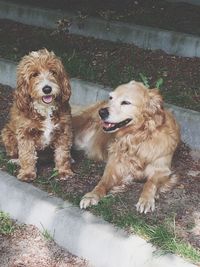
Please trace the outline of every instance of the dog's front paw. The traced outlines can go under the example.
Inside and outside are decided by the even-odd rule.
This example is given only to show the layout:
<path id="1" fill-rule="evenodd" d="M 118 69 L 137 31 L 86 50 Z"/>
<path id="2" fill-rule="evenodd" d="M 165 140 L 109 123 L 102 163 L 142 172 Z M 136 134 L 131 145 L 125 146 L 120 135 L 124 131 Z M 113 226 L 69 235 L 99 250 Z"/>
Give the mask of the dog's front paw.
<path id="1" fill-rule="evenodd" d="M 58 180 L 63 181 L 67 180 L 67 179 L 72 177 L 76 174 L 70 169 L 67 170 L 58 172 Z"/>
<path id="2" fill-rule="evenodd" d="M 142 213 L 144 212 L 145 214 L 149 212 L 153 212 L 155 209 L 155 200 L 152 196 L 152 198 L 148 198 L 140 197 L 138 203 L 136 204 L 136 208 L 138 212 Z"/>
<path id="3" fill-rule="evenodd" d="M 94 193 L 90 192 L 86 194 L 85 194 L 82 199 L 80 203 L 80 208 L 82 209 L 86 209 L 86 208 L 91 206 L 93 205 L 97 205 L 100 199 L 98 195 Z"/>
<path id="4" fill-rule="evenodd" d="M 29 182 L 30 182 L 36 179 L 36 173 L 34 172 L 28 172 L 22 171 L 20 170 L 18 175 L 17 176 L 18 179 L 22 181 Z"/>

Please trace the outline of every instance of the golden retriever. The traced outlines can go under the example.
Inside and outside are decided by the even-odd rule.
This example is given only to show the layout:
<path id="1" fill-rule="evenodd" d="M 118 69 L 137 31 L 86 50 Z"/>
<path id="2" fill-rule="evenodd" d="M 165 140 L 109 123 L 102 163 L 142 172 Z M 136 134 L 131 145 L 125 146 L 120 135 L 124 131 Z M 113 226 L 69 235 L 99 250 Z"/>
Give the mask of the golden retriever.
<path id="1" fill-rule="evenodd" d="M 36 171 L 37 151 L 51 146 L 54 150 L 55 166 L 58 171 L 58 175 L 60 179 L 65 179 L 69 176 L 73 175 L 71 168 L 71 160 L 70 151 L 72 144 L 72 136 L 71 111 L 69 103 L 69 99 L 71 94 L 71 89 L 68 76 L 59 58 L 52 52 L 43 49 L 38 51 L 34 51 L 23 57 L 17 68 L 17 87 L 14 93 L 14 102 L 10 112 L 10 120 L 2 131 L 2 139 L 6 149 L 7 154 L 14 159 L 18 159 L 20 167 L 18 179 L 25 181 L 30 181 L 36 178 Z"/>
<path id="2" fill-rule="evenodd" d="M 76 148 L 84 150 L 88 157 L 95 160 L 102 160 L 106 161 L 106 166 L 102 178 L 94 189 L 90 192 L 84 195 L 80 203 L 80 208 L 86 208 L 92 205 L 96 205 L 108 192 L 116 186 L 121 186 L 129 183 L 134 180 L 139 180 L 146 179 L 143 189 L 136 207 L 140 213 L 154 211 L 155 207 L 155 200 L 159 192 L 163 192 L 170 189 L 177 181 L 177 175 L 171 171 L 171 163 L 174 152 L 179 142 L 180 138 L 179 127 L 171 113 L 167 111 L 163 108 L 163 100 L 157 89 L 148 89 L 141 83 L 134 81 L 118 86 L 110 95 L 109 101 L 99 102 L 72 115 L 72 123 L 74 131 L 74 141 Z"/>

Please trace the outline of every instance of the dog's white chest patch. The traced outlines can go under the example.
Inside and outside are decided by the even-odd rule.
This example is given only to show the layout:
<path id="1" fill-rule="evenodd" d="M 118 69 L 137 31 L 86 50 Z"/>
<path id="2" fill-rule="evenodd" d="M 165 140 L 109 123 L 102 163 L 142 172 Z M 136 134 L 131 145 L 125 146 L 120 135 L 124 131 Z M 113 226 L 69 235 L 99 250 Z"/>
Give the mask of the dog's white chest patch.
<path id="1" fill-rule="evenodd" d="M 55 125 L 51 119 L 51 113 L 48 113 L 48 114 L 45 120 L 44 119 L 43 127 L 44 135 L 43 133 L 42 140 L 43 146 L 47 146 L 51 143 L 52 135 L 53 132 L 55 128 Z"/>

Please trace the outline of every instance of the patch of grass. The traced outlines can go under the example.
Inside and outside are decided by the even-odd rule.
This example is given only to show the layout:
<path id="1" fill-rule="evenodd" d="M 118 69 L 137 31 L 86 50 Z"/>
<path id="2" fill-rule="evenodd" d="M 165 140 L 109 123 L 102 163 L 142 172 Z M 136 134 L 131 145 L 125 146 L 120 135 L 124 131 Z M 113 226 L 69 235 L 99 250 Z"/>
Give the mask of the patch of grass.
<path id="1" fill-rule="evenodd" d="M 6 170 L 9 174 L 14 175 L 15 175 L 17 170 L 18 166 L 12 162 L 10 162 L 5 153 L 3 150 L 3 149 L 0 148 L 0 168 Z"/>
<path id="2" fill-rule="evenodd" d="M 189 244 L 184 242 L 178 237 L 176 235 L 175 222 L 173 218 L 169 218 L 162 224 L 156 220 L 151 222 L 147 221 L 144 217 L 130 213 L 126 210 L 121 212 L 119 210 L 115 211 L 114 206 L 120 199 L 116 196 L 108 196 L 101 200 L 99 204 L 91 208 L 92 212 L 104 218 L 105 220 L 110 222 L 121 228 L 127 229 L 129 233 L 130 232 L 137 234 L 141 236 L 157 247 L 156 254 L 160 255 L 163 254 L 171 253 L 179 255 L 195 263 L 200 263 L 200 250 L 193 247 Z M 174 227 L 169 227 L 169 225 L 174 225 Z"/>
<path id="3" fill-rule="evenodd" d="M 80 201 L 81 201 L 82 196 L 70 193 L 71 194 L 65 194 L 65 199 L 66 199 L 74 205 L 77 206 L 79 206 Z"/>
<path id="4" fill-rule="evenodd" d="M 156 246 L 158 250 L 157 251 L 158 254 L 163 254 L 170 253 L 177 254 L 185 258 L 190 260 L 195 263 L 200 263 L 200 251 L 196 249 L 189 244 L 185 243 L 178 238 L 173 230 L 168 228 L 165 224 L 159 224 L 157 223 L 153 225 L 146 223 L 144 219 L 137 217 L 132 214 L 126 214 L 125 216 L 117 218 L 116 224 L 123 228 L 128 227 L 135 233 L 146 238 L 150 242 Z"/>
<path id="5" fill-rule="evenodd" d="M 62 190 L 60 182 L 56 180 L 50 180 L 50 184 L 54 194 L 62 195 L 60 194 L 62 194 Z"/>
<path id="6" fill-rule="evenodd" d="M 0 149 L 0 166 L 1 168 L 6 165 L 7 161 L 5 153 Z"/>
<path id="7" fill-rule="evenodd" d="M 54 239 L 54 238 L 45 227 L 41 224 L 42 228 L 43 229 L 42 234 L 46 240 L 51 241 Z"/>
<path id="8" fill-rule="evenodd" d="M 12 175 L 15 175 L 17 170 L 17 165 L 11 162 L 7 161 L 6 166 L 7 172 Z"/>
<path id="9" fill-rule="evenodd" d="M 108 195 L 102 199 L 101 200 L 98 204 L 99 205 L 91 207 L 91 210 L 97 215 L 101 215 L 102 218 L 107 221 L 111 222 L 115 222 L 115 213 L 112 212 L 113 208 L 112 207 L 116 201 L 117 198 L 116 197 L 111 195 Z"/>
<path id="10" fill-rule="evenodd" d="M 73 204 L 74 205 L 78 206 L 80 202 L 81 198 L 81 196 L 75 194 L 70 193 L 66 193 L 64 192 L 61 184 L 60 185 L 60 181 L 55 180 L 54 177 L 52 177 L 48 178 L 39 176 L 34 182 L 34 184 L 39 185 L 40 188 L 50 193 L 63 199 L 63 200 L 67 200 Z"/>
<path id="11" fill-rule="evenodd" d="M 14 230 L 15 229 L 13 221 L 11 220 L 8 214 L 1 211 L 0 212 L 0 235 L 10 235 Z"/>
<path id="12" fill-rule="evenodd" d="M 54 178 L 58 176 L 58 170 L 55 169 L 54 168 L 50 177 L 51 178 L 49 179 Z"/>
<path id="13" fill-rule="evenodd" d="M 51 193 L 52 193 L 61 197 L 63 197 L 62 193 L 62 188 L 60 182 L 54 179 L 53 178 L 52 176 L 49 178 L 39 176 L 34 182 L 35 184 L 39 184 L 40 185 L 44 188 L 46 189 L 50 188 Z"/>

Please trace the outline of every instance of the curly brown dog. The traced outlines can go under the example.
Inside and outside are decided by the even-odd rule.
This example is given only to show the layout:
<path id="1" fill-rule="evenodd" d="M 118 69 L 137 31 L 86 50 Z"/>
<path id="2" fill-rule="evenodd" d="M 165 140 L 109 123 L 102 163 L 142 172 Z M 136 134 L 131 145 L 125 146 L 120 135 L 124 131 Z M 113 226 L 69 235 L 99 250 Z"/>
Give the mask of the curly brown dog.
<path id="1" fill-rule="evenodd" d="M 36 178 L 36 172 L 37 150 L 43 150 L 50 145 L 54 150 L 55 165 L 60 179 L 65 179 L 69 176 L 73 175 L 71 168 L 71 161 L 70 151 L 72 143 L 71 111 L 69 101 L 71 90 L 69 79 L 60 60 L 55 55 L 53 52 L 49 52 L 45 49 L 34 51 L 23 57 L 18 66 L 17 71 L 17 87 L 14 93 L 14 102 L 10 112 L 10 120 L 2 131 L 2 138 L 8 155 L 14 159 L 18 159 L 20 167 L 18 179 L 25 181 L 29 181 Z"/>
<path id="2" fill-rule="evenodd" d="M 138 211 L 146 213 L 155 209 L 155 199 L 159 193 L 170 189 L 177 182 L 177 177 L 171 170 L 171 163 L 174 152 L 179 142 L 180 137 L 179 128 L 171 113 L 164 109 L 162 98 L 157 89 L 148 89 L 141 83 L 130 81 L 132 82 L 117 87 L 116 90 L 110 93 L 109 101 L 100 102 L 74 114 L 72 120 L 75 136 L 75 146 L 79 149 L 83 149 L 89 158 L 97 160 L 105 160 L 107 163 L 102 177 L 100 181 L 94 189 L 83 197 L 80 203 L 80 208 L 86 208 L 92 205 L 96 205 L 108 192 L 116 186 L 121 186 L 134 180 L 141 180 L 146 178 L 142 193 L 136 206 Z"/>

